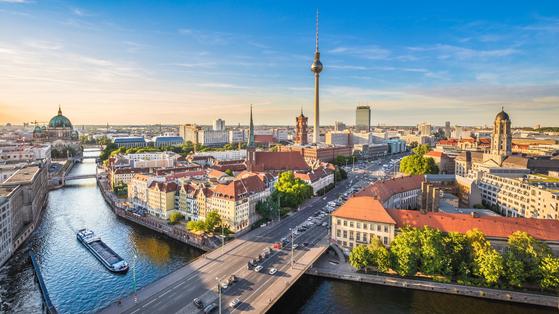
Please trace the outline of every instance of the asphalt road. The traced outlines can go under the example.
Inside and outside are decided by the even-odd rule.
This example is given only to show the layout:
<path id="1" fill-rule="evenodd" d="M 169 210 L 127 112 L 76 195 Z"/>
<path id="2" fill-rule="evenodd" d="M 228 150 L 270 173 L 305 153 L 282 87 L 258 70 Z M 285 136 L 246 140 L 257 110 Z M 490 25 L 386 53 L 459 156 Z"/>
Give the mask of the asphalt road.
<path id="1" fill-rule="evenodd" d="M 198 313 L 202 312 L 191 303 L 194 298 L 200 298 L 204 304 L 214 303 L 218 304 L 217 284 L 219 280 L 227 278 L 231 275 L 237 275 L 238 281 L 226 289 L 222 289 L 222 312 L 239 312 L 255 310 L 252 304 L 267 287 L 271 286 L 274 282 L 284 280 L 287 286 L 291 284 L 290 276 L 287 272 L 291 266 L 291 250 L 284 250 L 276 251 L 261 264 L 265 268 L 260 272 L 247 269 L 247 262 L 260 254 L 263 250 L 284 237 L 290 237 L 290 228 L 294 228 L 304 222 L 317 211 L 324 208 L 328 202 L 337 198 L 347 190 L 350 184 L 358 183 L 370 175 L 370 173 L 381 166 L 368 164 L 361 169 L 367 170 L 365 174 L 349 173 L 349 178 L 339 184 L 324 197 L 318 197 L 311 200 L 302 207 L 300 211 L 268 226 L 252 231 L 225 245 L 223 249 L 219 248 L 197 259 L 190 264 L 158 281 L 151 284 L 139 291 L 135 303 L 134 296 L 130 296 L 120 302 L 102 310 L 101 313 Z M 328 228 L 316 225 L 295 237 L 295 243 L 308 242 L 312 244 L 325 239 L 328 232 Z M 308 250 L 299 248 L 294 251 L 294 258 L 295 262 L 307 254 Z M 229 307 L 229 302 L 238 297 L 242 302 L 233 309 Z M 278 268 L 278 273 L 269 276 L 268 270 L 272 267 Z"/>

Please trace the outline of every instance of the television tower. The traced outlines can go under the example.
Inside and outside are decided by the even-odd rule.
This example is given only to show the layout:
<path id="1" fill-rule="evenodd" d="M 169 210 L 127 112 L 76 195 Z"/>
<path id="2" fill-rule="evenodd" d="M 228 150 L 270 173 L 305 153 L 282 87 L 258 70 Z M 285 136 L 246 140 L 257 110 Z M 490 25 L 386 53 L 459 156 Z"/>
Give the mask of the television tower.
<path id="1" fill-rule="evenodd" d="M 314 74 L 315 78 L 315 89 L 314 112 L 314 119 L 313 142 L 314 144 L 318 144 L 320 141 L 319 137 L 320 135 L 319 110 L 319 75 L 323 68 L 321 61 L 320 63 L 319 40 L 319 12 L 317 9 L 316 20 L 316 46 L 315 51 L 314 60 L 311 66 L 311 70 Z"/>

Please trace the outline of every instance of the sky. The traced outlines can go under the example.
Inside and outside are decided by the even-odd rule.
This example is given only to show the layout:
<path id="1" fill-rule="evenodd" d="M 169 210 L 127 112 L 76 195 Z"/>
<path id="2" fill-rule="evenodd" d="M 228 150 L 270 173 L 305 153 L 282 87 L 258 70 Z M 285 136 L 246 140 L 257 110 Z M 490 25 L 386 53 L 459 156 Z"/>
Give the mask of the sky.
<path id="1" fill-rule="evenodd" d="M 373 125 L 413 125 L 426 121 L 438 126 L 447 121 L 459 125 L 489 125 L 502 106 L 510 114 L 513 126 L 559 126 L 559 1 L 549 1 L 323 1 L 76 1 L 0 0 L 0 123 L 47 122 L 62 107 L 63 113 L 75 124 L 171 124 L 188 123 L 209 124 L 219 117 L 229 124 L 247 124 L 250 104 L 254 105 L 255 124 L 294 124 L 301 107 L 312 122 L 314 77 L 310 70 L 315 48 L 315 14 L 320 9 L 320 52 L 324 69 L 320 76 L 321 124 L 333 124 L 335 120 L 354 125 L 356 105 L 371 105 Z"/>

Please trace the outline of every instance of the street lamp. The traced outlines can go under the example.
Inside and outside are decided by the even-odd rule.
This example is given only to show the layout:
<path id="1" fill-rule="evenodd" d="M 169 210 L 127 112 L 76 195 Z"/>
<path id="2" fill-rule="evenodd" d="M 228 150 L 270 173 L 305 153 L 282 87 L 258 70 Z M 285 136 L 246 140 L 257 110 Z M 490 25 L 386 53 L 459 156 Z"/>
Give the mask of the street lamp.
<path id="1" fill-rule="evenodd" d="M 216 280 L 218 284 L 217 286 L 219 297 L 219 312 L 220 314 L 222 313 L 221 296 L 221 282 L 219 278 L 217 277 L 216 276 Z"/>
<path id="2" fill-rule="evenodd" d="M 294 239 L 293 228 L 290 228 L 291 234 L 291 267 L 293 270 L 294 262 Z"/>
<path id="3" fill-rule="evenodd" d="M 222 239 L 222 254 L 224 251 L 224 240 L 225 242 L 224 230 L 223 223 L 221 227 L 222 231 L 222 237 L 221 235 Z"/>

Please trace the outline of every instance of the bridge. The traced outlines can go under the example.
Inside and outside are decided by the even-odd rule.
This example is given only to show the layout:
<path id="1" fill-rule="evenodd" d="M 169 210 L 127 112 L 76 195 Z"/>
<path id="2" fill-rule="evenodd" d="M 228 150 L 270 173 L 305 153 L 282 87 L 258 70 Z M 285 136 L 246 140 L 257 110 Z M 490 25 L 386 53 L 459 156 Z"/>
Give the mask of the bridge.
<path id="1" fill-rule="evenodd" d="M 327 202 L 336 198 L 350 185 L 347 179 L 329 192 L 326 197 L 312 199 L 298 212 L 274 224 L 250 232 L 228 243 L 224 246 L 202 256 L 180 269 L 101 310 L 100 313 L 202 313 L 191 301 L 197 297 L 205 304 L 215 303 L 221 305 L 221 312 L 230 313 L 263 313 L 270 309 L 273 305 L 312 265 L 328 248 L 329 244 L 328 238 L 329 228 L 318 225 L 313 226 L 303 233 L 292 237 L 299 247 L 295 249 L 274 250 L 261 264 L 264 268 L 259 272 L 247 269 L 247 262 L 284 237 L 290 238 L 291 229 L 305 222 L 318 210 L 324 208 Z M 221 298 L 217 288 L 218 284 L 231 275 L 238 277 L 237 282 L 222 290 Z M 230 308 L 229 303 L 236 298 L 240 298 L 240 304 Z M 272 267 L 278 270 L 272 276 L 268 272 Z M 143 276 L 140 272 L 135 276 Z"/>
<path id="2" fill-rule="evenodd" d="M 77 180 L 80 179 L 96 178 L 96 174 L 82 174 L 84 175 L 79 175 L 65 176 L 63 177 L 63 181 Z"/>

